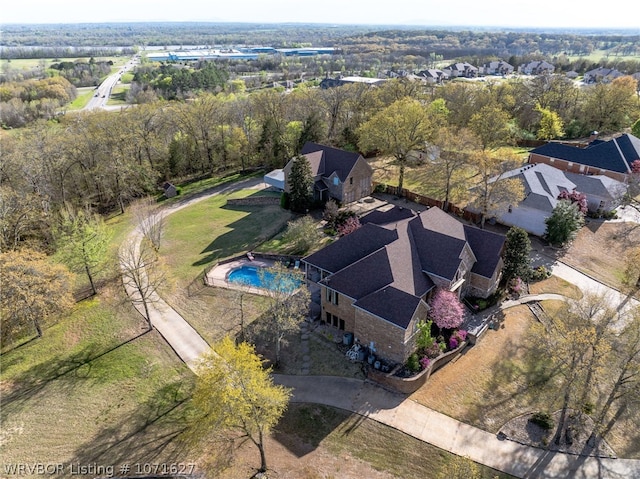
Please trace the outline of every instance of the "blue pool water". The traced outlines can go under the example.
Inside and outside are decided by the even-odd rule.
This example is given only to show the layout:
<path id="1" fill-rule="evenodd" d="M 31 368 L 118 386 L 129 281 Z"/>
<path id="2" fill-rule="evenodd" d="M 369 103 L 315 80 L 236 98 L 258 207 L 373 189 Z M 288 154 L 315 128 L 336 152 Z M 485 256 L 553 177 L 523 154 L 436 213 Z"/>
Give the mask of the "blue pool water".
<path id="1" fill-rule="evenodd" d="M 293 291 L 301 286 L 302 281 L 294 276 L 281 277 L 280 281 L 276 281 L 276 275 L 270 271 L 266 271 L 261 272 L 259 267 L 245 265 L 230 272 L 228 278 L 228 282 L 264 289 L 281 289 L 287 292 Z"/>

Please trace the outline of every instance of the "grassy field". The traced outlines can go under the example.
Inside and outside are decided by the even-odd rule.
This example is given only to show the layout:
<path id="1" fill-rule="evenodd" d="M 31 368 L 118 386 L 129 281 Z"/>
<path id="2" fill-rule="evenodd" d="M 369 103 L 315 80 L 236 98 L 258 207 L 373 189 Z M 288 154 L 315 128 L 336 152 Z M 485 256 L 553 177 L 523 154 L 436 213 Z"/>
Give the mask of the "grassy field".
<path id="1" fill-rule="evenodd" d="M 126 301 L 118 283 L 102 291 L 100 297 L 78 303 L 72 313 L 44 331 L 44 336 L 0 355 L 2 403 L 2 431 L 0 435 L 3 463 L 94 463 L 105 466 L 132 461 L 185 460 L 174 441 L 184 426 L 184 400 L 189 396 L 193 381 L 193 375 L 156 332 L 146 332 L 142 318 Z"/>
<path id="2" fill-rule="evenodd" d="M 84 87 L 77 89 L 78 95 L 67 107 L 68 110 L 79 110 L 85 107 L 95 93 L 95 87 Z"/>
<path id="3" fill-rule="evenodd" d="M 49 68 L 54 63 L 58 63 L 62 61 L 68 61 L 72 62 L 81 61 L 88 62 L 91 57 L 79 57 L 77 58 L 57 58 L 13 59 L 9 60 L 5 59 L 1 60 L 0 65 L 4 68 L 8 65 L 15 70 L 31 69 L 44 64 L 44 68 Z M 131 58 L 128 56 L 120 56 L 116 57 L 95 57 L 95 61 L 112 61 L 114 64 L 114 68 L 118 68 L 125 64 Z"/>
<path id="4" fill-rule="evenodd" d="M 570 61 L 581 60 L 587 60 L 585 61 L 596 63 L 609 60 L 617 60 L 621 61 L 628 60 L 639 60 L 640 56 L 636 55 L 616 55 L 610 54 L 609 50 L 596 49 L 586 56 L 574 55 L 568 55 L 567 57 Z"/>
<path id="5" fill-rule="evenodd" d="M 205 269 L 219 260 L 251 250 L 283 229 L 292 217 L 291 213 L 281 209 L 278 205 L 264 206 L 226 206 L 227 199 L 245 197 L 261 193 L 247 189 L 227 195 L 217 195 L 173 214 L 167 218 L 166 236 L 160 251 L 170 279 L 164 288 L 168 300 L 203 336 L 208 341 L 214 341 L 236 329 L 240 312 L 238 305 L 238 293 L 224 289 L 203 287 L 202 275 Z M 262 309 L 263 298 L 248 295 L 244 312 L 249 322 L 257 317 Z"/>
<path id="6" fill-rule="evenodd" d="M 582 291 L 576 286 L 556 276 L 552 276 L 544 280 L 532 283 L 529 286 L 529 290 L 530 294 L 537 294 L 550 293 L 563 295 L 569 298 L 578 299 L 582 298 Z"/>
<path id="7" fill-rule="evenodd" d="M 107 105 L 112 106 L 124 106 L 128 105 L 126 99 L 126 95 L 129 89 L 129 85 L 122 85 L 120 84 L 115 86 L 112 90 L 111 94 L 108 101 L 107 100 Z"/>

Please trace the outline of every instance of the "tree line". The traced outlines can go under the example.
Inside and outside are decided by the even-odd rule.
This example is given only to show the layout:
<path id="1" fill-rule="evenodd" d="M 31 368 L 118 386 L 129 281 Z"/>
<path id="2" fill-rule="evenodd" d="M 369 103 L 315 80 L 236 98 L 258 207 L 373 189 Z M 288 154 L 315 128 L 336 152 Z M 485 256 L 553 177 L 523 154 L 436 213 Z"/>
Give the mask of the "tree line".
<path id="1" fill-rule="evenodd" d="M 439 145 L 451 162 L 456 159 L 456 151 L 493 151 L 520 138 L 580 137 L 593 130 L 611 134 L 627 128 L 640 116 L 635 81 L 628 76 L 581 90 L 563 76 L 545 76 L 527 80 L 491 84 L 453 82 L 439 88 L 425 89 L 422 84 L 401 79 L 390 81 L 378 88 L 357 84 L 324 90 L 302 87 L 286 93 L 273 89 L 250 93 L 203 93 L 183 102 L 152 101 L 116 113 L 96 112 L 66 114 L 53 123 L 40 122 L 11 133 L 4 133 L 0 186 L 16 197 L 18 203 L 31 210 L 36 204 L 46 204 L 46 209 L 55 210 L 68 203 L 101 213 L 123 209 L 131 199 L 155 192 L 159 183 L 253 168 L 280 168 L 297 153 L 307 140 L 371 154 L 385 149 L 372 140 L 381 138 L 373 126 L 397 118 L 407 111 L 412 112 L 398 128 L 397 133 L 417 132 L 408 127 L 410 117 L 424 124 L 425 133 L 408 138 L 396 160 L 402 166 L 407 155 L 428 143 Z M 35 224 L 20 236 L 42 236 Z M 444 201 L 451 186 L 440 188 Z M 456 175 L 444 174 L 449 182 Z"/>

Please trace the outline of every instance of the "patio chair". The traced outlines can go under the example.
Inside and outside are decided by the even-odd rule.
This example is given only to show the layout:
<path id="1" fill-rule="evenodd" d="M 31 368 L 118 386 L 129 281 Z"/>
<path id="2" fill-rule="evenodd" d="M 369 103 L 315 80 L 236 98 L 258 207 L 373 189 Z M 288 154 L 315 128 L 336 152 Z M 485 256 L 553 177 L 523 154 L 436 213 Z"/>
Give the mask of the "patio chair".
<path id="1" fill-rule="evenodd" d="M 254 261 L 255 258 L 254 257 L 252 253 L 251 252 L 247 252 L 246 257 L 247 255 L 247 257 L 250 261 Z"/>
<path id="2" fill-rule="evenodd" d="M 300 265 L 300 260 L 296 260 L 294 265 L 294 269 L 297 270 L 299 269 Z"/>

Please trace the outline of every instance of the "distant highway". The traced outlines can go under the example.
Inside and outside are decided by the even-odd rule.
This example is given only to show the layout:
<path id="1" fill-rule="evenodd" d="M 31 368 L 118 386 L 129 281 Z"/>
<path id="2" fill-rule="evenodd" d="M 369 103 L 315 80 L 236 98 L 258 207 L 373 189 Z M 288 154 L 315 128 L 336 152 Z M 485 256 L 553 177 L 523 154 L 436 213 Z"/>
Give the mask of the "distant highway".
<path id="1" fill-rule="evenodd" d="M 134 56 L 123 66 L 116 72 L 107 77 L 95 90 L 94 95 L 85 106 L 82 110 L 108 109 L 107 104 L 114 87 L 120 81 L 122 74 L 130 70 L 139 63 L 139 56 Z"/>

